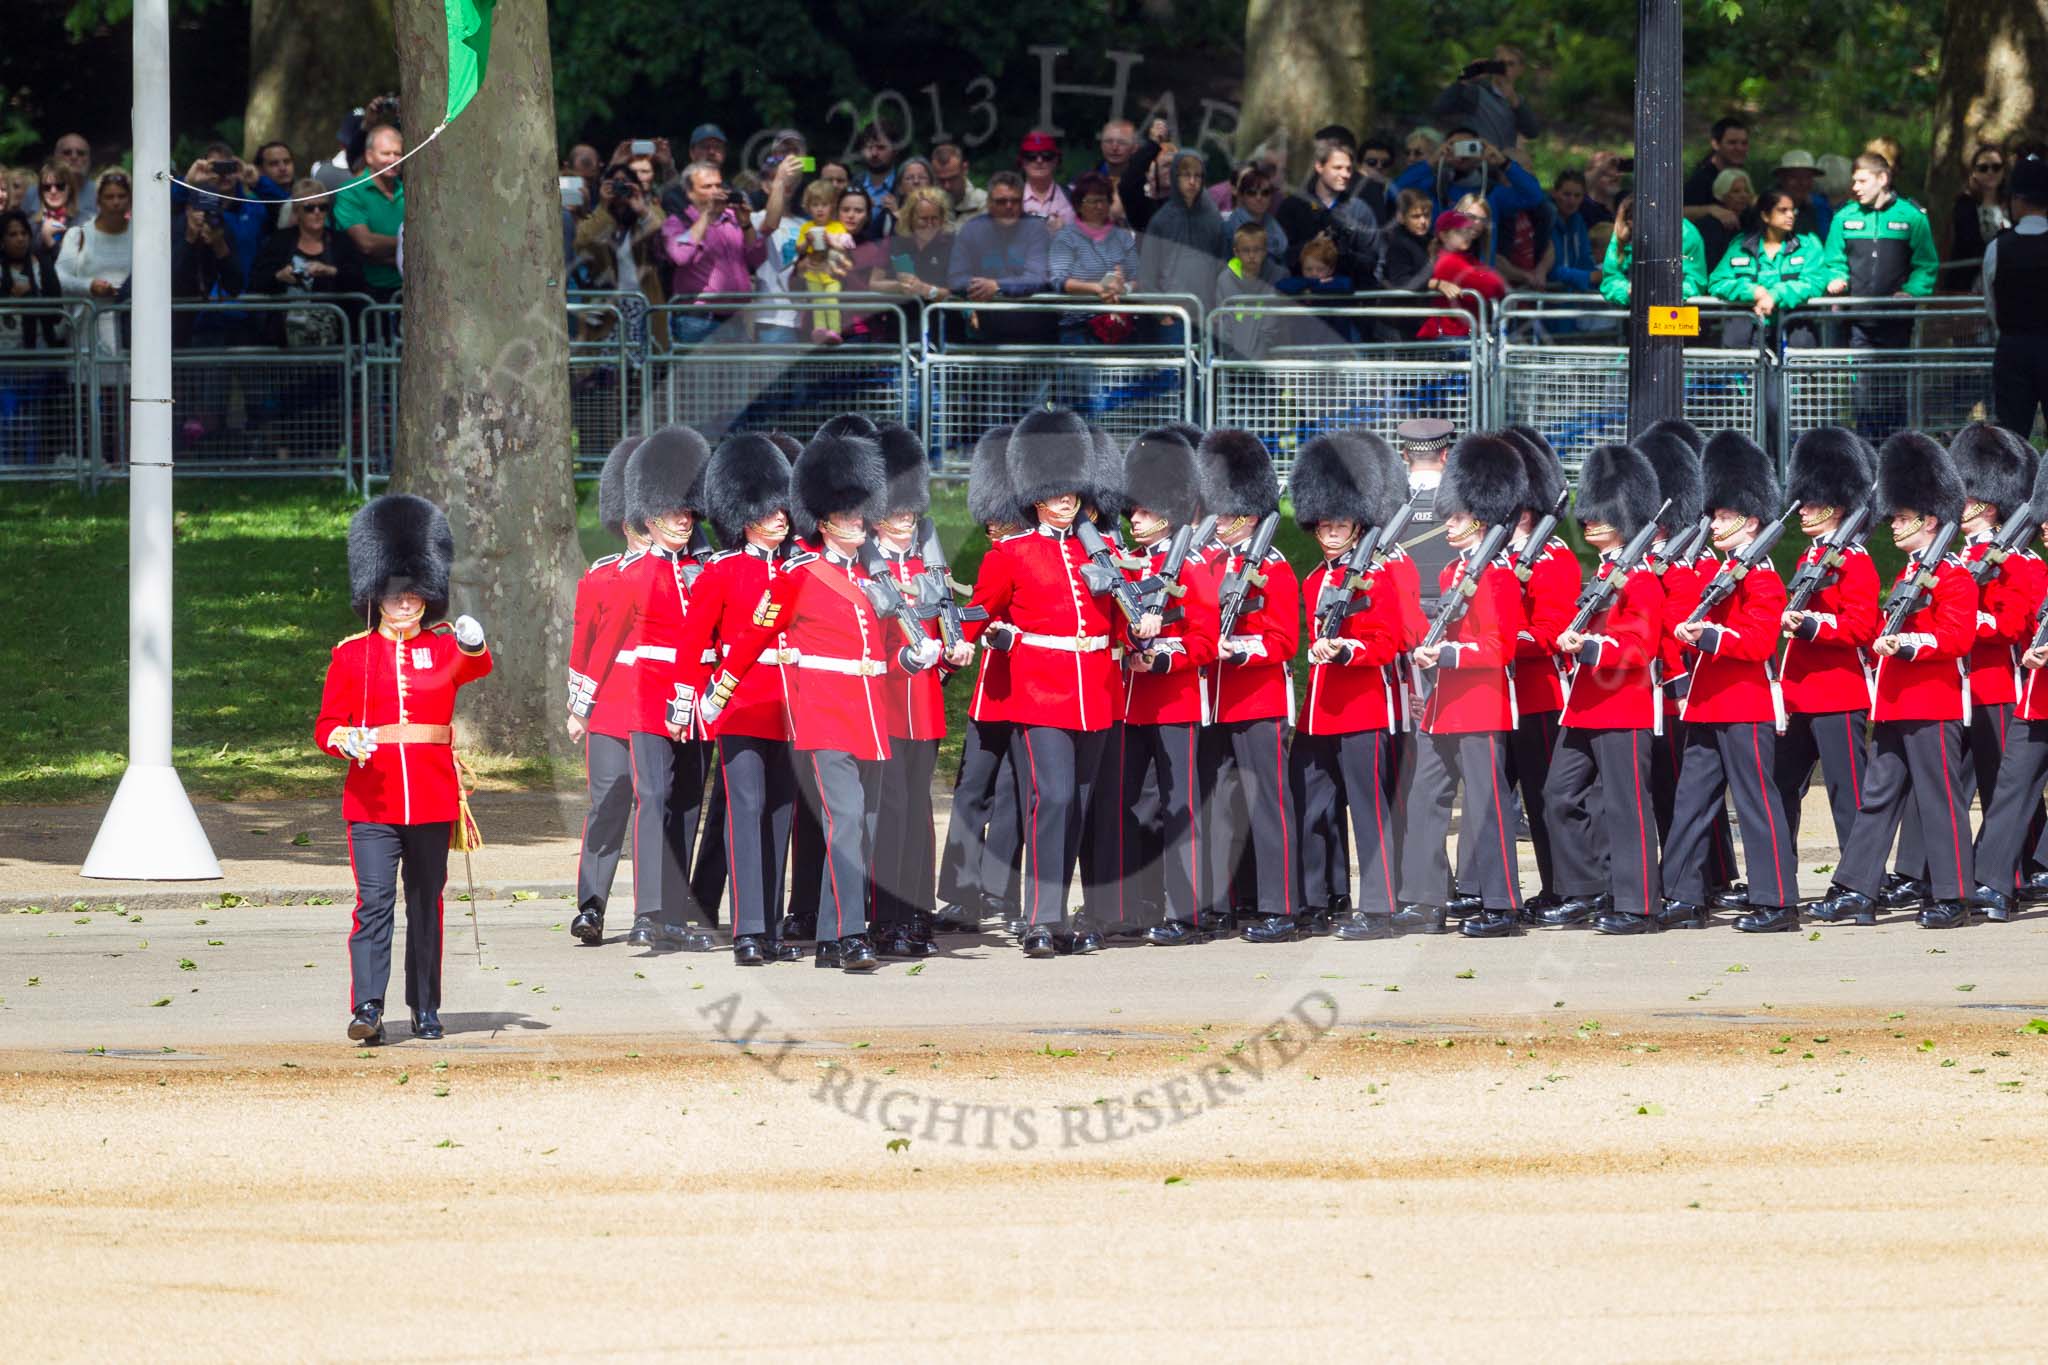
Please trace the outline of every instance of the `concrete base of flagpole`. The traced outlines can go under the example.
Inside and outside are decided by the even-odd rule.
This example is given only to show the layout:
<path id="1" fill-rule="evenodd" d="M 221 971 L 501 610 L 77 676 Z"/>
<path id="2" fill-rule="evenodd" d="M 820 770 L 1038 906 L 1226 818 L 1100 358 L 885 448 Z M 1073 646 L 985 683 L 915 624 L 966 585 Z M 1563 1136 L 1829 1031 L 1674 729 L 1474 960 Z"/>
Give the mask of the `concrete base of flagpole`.
<path id="1" fill-rule="evenodd" d="M 156 881 L 221 879 L 222 871 L 176 771 L 172 766 L 131 765 L 125 772 L 80 873 L 89 878 Z"/>

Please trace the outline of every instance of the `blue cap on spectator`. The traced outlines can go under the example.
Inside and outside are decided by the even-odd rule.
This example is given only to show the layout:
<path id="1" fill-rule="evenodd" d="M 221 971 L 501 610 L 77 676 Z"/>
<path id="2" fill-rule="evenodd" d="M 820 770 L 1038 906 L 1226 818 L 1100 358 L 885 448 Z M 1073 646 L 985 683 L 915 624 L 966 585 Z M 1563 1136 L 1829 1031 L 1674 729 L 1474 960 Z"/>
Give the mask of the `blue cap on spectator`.
<path id="1" fill-rule="evenodd" d="M 717 124 L 707 123 L 696 127 L 691 133 L 687 146 L 693 147 L 707 140 L 729 141 L 724 132 Z"/>

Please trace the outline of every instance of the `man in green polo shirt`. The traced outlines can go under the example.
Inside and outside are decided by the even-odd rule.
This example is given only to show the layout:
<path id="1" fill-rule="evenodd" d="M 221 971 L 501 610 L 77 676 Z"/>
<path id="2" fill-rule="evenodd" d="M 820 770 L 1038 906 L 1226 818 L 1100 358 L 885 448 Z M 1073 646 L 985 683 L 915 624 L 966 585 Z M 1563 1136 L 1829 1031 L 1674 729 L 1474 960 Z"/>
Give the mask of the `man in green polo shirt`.
<path id="1" fill-rule="evenodd" d="M 370 179 L 337 194 L 332 212 L 333 227 L 346 232 L 366 258 L 365 277 L 372 297 L 387 302 L 400 288 L 401 276 L 397 267 L 399 234 L 404 218 L 404 190 L 397 165 L 404 153 L 403 136 L 396 126 L 384 125 L 371 130 L 365 142 L 364 169 L 372 174 Z"/>
<path id="2" fill-rule="evenodd" d="M 1830 225 L 1823 266 L 1827 295 L 1879 299 L 1928 296 L 1933 293 L 1938 257 L 1927 217 L 1921 209 L 1893 192 L 1890 165 L 1883 157 L 1868 152 L 1855 160 L 1851 185 L 1855 201 L 1835 213 Z M 1910 343 L 1912 324 L 1909 314 L 1889 320 L 1861 320 L 1851 323 L 1851 346 L 1904 347 Z"/>

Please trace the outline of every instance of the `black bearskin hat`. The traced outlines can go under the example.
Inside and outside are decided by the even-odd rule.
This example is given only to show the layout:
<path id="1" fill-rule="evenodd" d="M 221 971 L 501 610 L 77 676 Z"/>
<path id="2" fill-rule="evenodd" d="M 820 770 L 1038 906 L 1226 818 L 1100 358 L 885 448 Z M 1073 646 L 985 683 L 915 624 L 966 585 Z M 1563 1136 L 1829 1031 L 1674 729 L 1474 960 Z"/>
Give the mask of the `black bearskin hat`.
<path id="1" fill-rule="evenodd" d="M 1006 459 L 1009 478 L 1019 506 L 1027 511 L 1038 502 L 1065 494 L 1077 494 L 1087 499 L 1092 491 L 1096 447 L 1086 423 L 1069 409 L 1035 409 L 1017 423 L 1007 444 Z M 1026 515 L 1027 525 L 1036 515 Z"/>
<path id="2" fill-rule="evenodd" d="M 704 438 L 688 426 L 668 425 L 648 435 L 628 460 L 626 479 L 626 513 L 628 522 L 643 533 L 650 518 L 686 510 L 701 516 L 704 510 L 703 475 L 711 454 Z"/>
<path id="3" fill-rule="evenodd" d="M 1565 473 L 1550 443 L 1533 427 L 1519 424 L 1505 428 L 1500 434 L 1515 444 L 1523 455 L 1529 487 L 1525 509 L 1540 517 L 1550 512 L 1556 505 L 1567 484 Z"/>
<path id="4" fill-rule="evenodd" d="M 404 592 L 417 593 L 425 602 L 424 624 L 443 618 L 449 605 L 450 578 L 454 549 L 452 533 L 446 515 L 430 501 L 412 494 L 384 494 L 365 504 L 353 515 L 346 534 L 352 610 L 368 620 L 383 597 Z"/>
<path id="5" fill-rule="evenodd" d="M 850 412 L 835 416 L 820 426 L 814 436 L 844 436 L 850 435 L 871 439 L 876 437 L 879 429 L 876 423 L 863 414 Z"/>
<path id="6" fill-rule="evenodd" d="M 1291 469 L 1289 491 L 1295 517 L 1301 527 L 1312 530 L 1323 521 L 1351 520 L 1363 527 L 1370 524 L 1372 513 L 1378 503 L 1379 483 L 1384 476 L 1379 460 L 1363 443 L 1343 432 L 1320 434 L 1299 449 Z"/>
<path id="7" fill-rule="evenodd" d="M 1656 515 L 1663 498 L 1657 475 L 1648 458 L 1639 451 L 1626 445 L 1602 444 L 1588 454 L 1581 471 L 1573 509 L 1581 525 L 1601 522 L 1613 527 L 1625 543 Z"/>
<path id="8" fill-rule="evenodd" d="M 793 463 L 791 478 L 791 514 L 798 537 L 814 541 L 821 521 L 849 512 L 868 522 L 886 515 L 887 478 L 883 458 L 877 441 L 856 435 L 829 435 L 821 430 Z"/>
<path id="9" fill-rule="evenodd" d="M 1875 477 L 1874 456 L 1862 438 L 1852 431 L 1838 426 L 1822 426 L 1803 433 L 1792 447 L 1786 497 L 1804 506 L 1833 507 L 1846 514 L 1868 502 L 1874 492 Z"/>
<path id="10" fill-rule="evenodd" d="M 627 466 L 632 454 L 645 439 L 637 434 L 627 436 L 616 444 L 606 458 L 598 479 L 598 516 L 601 527 L 613 536 L 622 536 L 626 505 L 625 483 Z"/>
<path id="11" fill-rule="evenodd" d="M 1648 461 L 1657 476 L 1660 500 L 1669 499 L 1671 504 L 1661 525 L 1673 532 L 1693 527 L 1705 511 L 1703 478 L 1698 453 L 1679 434 L 1653 428 L 1638 436 L 1632 444 Z"/>
<path id="12" fill-rule="evenodd" d="M 2040 461 L 2031 492 L 2031 519 L 2035 524 L 2048 523 L 2048 461 Z"/>
<path id="13" fill-rule="evenodd" d="M 1936 440 L 1916 431 L 1899 431 L 1885 441 L 1879 452 L 1878 513 L 1887 518 L 1905 509 L 1935 518 L 1939 522 L 1961 522 L 1966 496 L 1962 476 L 1944 448 Z"/>
<path id="14" fill-rule="evenodd" d="M 1704 482 L 1704 509 L 1709 512 L 1724 508 L 1766 522 L 1782 514 L 1783 503 L 1773 460 L 1753 441 L 1737 431 L 1723 430 L 1710 439 L 1700 457 Z"/>
<path id="15" fill-rule="evenodd" d="M 915 434 L 900 425 L 892 424 L 880 428 L 877 439 L 880 447 L 887 479 L 887 514 L 910 511 L 921 517 L 928 512 L 930 505 L 929 480 L 930 465 L 924 446 Z"/>
<path id="16" fill-rule="evenodd" d="M 1694 424 L 1682 417 L 1674 417 L 1660 420 L 1650 425 L 1642 434 L 1660 433 L 1673 436 L 1680 440 L 1697 456 L 1703 453 L 1707 439 Z"/>
<path id="17" fill-rule="evenodd" d="M 1202 512 L 1199 464 L 1194 449 L 1177 428 L 1159 427 L 1139 435 L 1127 451 L 1123 470 L 1127 507 L 1142 507 L 1166 518 L 1175 528 L 1197 522 Z"/>
<path id="18" fill-rule="evenodd" d="M 1099 426 L 1091 424 L 1089 428 L 1093 451 L 1088 499 L 1095 507 L 1106 525 L 1113 526 L 1128 510 L 1128 501 L 1125 490 L 1124 459 L 1112 436 Z"/>
<path id="19" fill-rule="evenodd" d="M 1528 481 L 1525 461 L 1517 444 L 1501 436 L 1474 433 L 1459 439 L 1448 458 L 1435 502 L 1438 512 L 1447 514 L 1462 510 L 1484 525 L 1514 524 L 1526 504 Z"/>
<path id="20" fill-rule="evenodd" d="M 736 549 L 744 544 L 746 527 L 790 506 L 790 464 L 774 441 L 763 434 L 747 433 L 728 436 L 714 453 L 705 474 L 707 514 L 723 545 Z"/>
<path id="21" fill-rule="evenodd" d="M 2004 428 L 1979 421 L 1961 429 L 1950 444 L 1948 452 L 1963 481 L 1968 499 L 1996 507 L 1995 519 L 2001 523 L 2011 517 L 2030 496 L 2038 462 L 2031 445 Z"/>
<path id="22" fill-rule="evenodd" d="M 1205 434 L 1199 426 L 1193 423 L 1179 420 L 1172 420 L 1163 424 L 1163 429 L 1176 433 L 1194 450 L 1199 451 Z"/>
<path id="23" fill-rule="evenodd" d="M 1394 517 L 1407 500 L 1409 492 L 1409 472 L 1406 462 L 1392 443 L 1377 433 L 1364 428 L 1352 428 L 1345 433 L 1363 448 L 1377 471 L 1378 477 L 1372 482 L 1372 499 L 1367 519 L 1370 525 L 1384 526 Z"/>
<path id="24" fill-rule="evenodd" d="M 1018 504 L 1007 470 L 1007 447 L 1014 428 L 1000 424 L 987 430 L 977 442 L 971 459 L 967 498 L 969 513 L 976 523 L 985 527 L 990 524 L 1016 526 L 1028 524 L 1031 518 Z"/>
<path id="25" fill-rule="evenodd" d="M 1197 452 L 1202 472 L 1202 494 L 1205 507 L 1225 519 L 1242 516 L 1261 518 L 1278 509 L 1280 494 L 1278 477 L 1266 448 L 1256 436 L 1242 429 L 1220 428 L 1205 435 Z"/>
<path id="26" fill-rule="evenodd" d="M 789 433 L 780 429 L 767 433 L 768 439 L 774 443 L 788 461 L 793 462 L 802 449 L 802 443 Z"/>

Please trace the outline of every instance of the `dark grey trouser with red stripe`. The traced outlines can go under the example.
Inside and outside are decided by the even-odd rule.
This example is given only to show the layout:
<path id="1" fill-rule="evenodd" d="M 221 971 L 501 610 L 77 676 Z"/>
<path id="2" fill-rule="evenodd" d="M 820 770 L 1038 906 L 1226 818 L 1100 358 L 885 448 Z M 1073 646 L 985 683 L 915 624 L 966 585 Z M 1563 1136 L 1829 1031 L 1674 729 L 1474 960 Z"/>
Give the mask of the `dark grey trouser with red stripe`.
<path id="1" fill-rule="evenodd" d="M 1863 775 L 1868 763 L 1865 739 L 1868 714 L 1866 710 L 1820 714 L 1788 714 L 1786 732 L 1777 739 L 1774 767 L 1775 778 L 1792 840 L 1796 848 L 1803 800 L 1818 762 L 1832 812 L 1838 850 L 1846 848 L 1857 817 Z"/>
<path id="2" fill-rule="evenodd" d="M 1975 846 L 1974 871 L 1977 882 L 2010 894 L 2017 888 L 2022 852 L 2033 845 L 2030 826 L 2040 808 L 2044 786 L 2048 784 L 2048 721 L 2022 721 L 2012 723 L 1993 796 L 1987 803 Z"/>
<path id="3" fill-rule="evenodd" d="M 1548 814 L 1545 789 L 1561 727 L 1561 710 L 1521 715 L 1511 742 L 1511 773 L 1528 820 L 1541 891 L 1554 892 L 1554 828 Z M 1461 857 L 1461 879 L 1466 870 Z"/>
<path id="4" fill-rule="evenodd" d="M 728 823 L 728 803 L 715 741 L 693 741 L 687 745 L 703 772 L 706 795 L 701 808 L 700 832 L 690 871 L 690 884 L 693 903 L 708 925 L 720 924 L 719 908 L 725 892 L 728 872 L 728 854 L 725 831 Z"/>
<path id="5" fill-rule="evenodd" d="M 1521 907 L 1516 838 L 1520 807 L 1508 776 L 1509 731 L 1490 731 L 1459 734 L 1416 733 L 1411 768 L 1405 772 L 1397 802 L 1401 830 L 1398 893 L 1402 902 L 1444 907 L 1451 895 L 1451 875 L 1447 844 L 1452 807 L 1462 787 L 1459 841 L 1462 850 L 1471 843 L 1475 883 L 1464 890 L 1477 893 L 1486 909 L 1514 911 Z"/>
<path id="6" fill-rule="evenodd" d="M 405 1002 L 411 1009 L 438 1011 L 441 1002 L 442 896 L 446 881 L 451 821 L 409 824 L 353 822 L 348 827 L 350 861 L 357 888 L 357 902 L 349 945 L 352 984 L 351 1009 L 370 1001 L 384 1001 L 390 973 L 396 902 L 402 872 L 406 914 Z"/>
<path id="7" fill-rule="evenodd" d="M 1083 731 L 1044 726 L 1015 725 L 1012 738 L 1012 762 L 1019 779 L 1025 865 L 1022 886 L 1022 914 L 1027 926 L 1068 933 L 1068 897 L 1080 847 L 1083 821 L 1090 806 L 1107 731 Z"/>
<path id="8" fill-rule="evenodd" d="M 863 760 L 835 750 L 799 750 L 794 757 L 802 799 L 815 814 L 822 837 L 824 856 L 816 903 L 816 938 L 821 943 L 865 933 L 869 870 L 876 834 L 880 797 L 882 763 L 878 760 Z"/>
<path id="9" fill-rule="evenodd" d="M 1653 804 L 1661 840 L 1668 842 L 1674 798 L 1683 751 L 1686 723 L 1678 718 L 1679 701 L 1674 687 L 1667 685 L 1664 703 L 1665 735 L 1656 744 L 1653 759 Z M 1735 879 L 1735 861 L 1731 828 L 1724 808 L 1716 820 L 1708 849 L 1707 883 L 1710 889 L 1720 889 Z"/>
<path id="10" fill-rule="evenodd" d="M 1394 740 L 1383 728 L 1346 734 L 1313 736 L 1297 733 L 1290 751 L 1290 782 L 1299 813 L 1303 904 L 1321 909 L 1330 906 L 1337 895 L 1350 895 L 1348 830 L 1357 837 L 1359 870 L 1354 908 L 1370 914 L 1391 914 L 1396 907 L 1394 852 L 1397 838 L 1383 785 Z"/>
<path id="11" fill-rule="evenodd" d="M 1002 721 L 969 721 L 938 875 L 938 899 L 977 914 L 983 906 L 1001 907 L 1014 915 L 1016 902 L 1010 890 L 1020 842 L 1017 783 L 1009 762 L 1012 726 Z"/>
<path id="12" fill-rule="evenodd" d="M 1724 795 L 1732 800 L 1741 833 L 1749 903 L 1762 908 L 1795 905 L 1799 902 L 1796 854 L 1773 773 L 1777 735 L 1770 723 L 1688 722 L 1662 867 L 1667 894 L 1678 901 L 1703 906 L 1711 889 L 1704 871 L 1715 824 L 1725 812 Z"/>
<path id="13" fill-rule="evenodd" d="M 1197 801 L 1200 736 L 1196 724 L 1124 725 L 1121 803 L 1130 821 L 1125 848 L 1125 912 L 1149 921 L 1155 918 L 1195 925 L 1201 851 Z"/>
<path id="14" fill-rule="evenodd" d="M 689 886 L 690 863 L 705 792 L 705 770 L 690 745 L 673 741 L 666 735 L 635 730 L 630 737 L 635 803 L 633 838 L 635 914 L 678 926 L 690 921 L 698 910 Z"/>
<path id="15" fill-rule="evenodd" d="M 870 919 L 878 926 L 907 926 L 914 912 L 933 909 L 935 837 L 931 785 L 938 749 L 938 740 L 891 737 L 889 757 L 883 761 L 876 843 L 871 880 Z"/>
<path id="16" fill-rule="evenodd" d="M 1211 792 L 1204 796 L 1209 854 L 1206 865 L 1217 900 L 1227 906 L 1233 885 L 1237 899 L 1254 901 L 1260 916 L 1292 916 L 1300 909 L 1298 823 L 1287 781 L 1284 719 L 1276 718 L 1213 724 L 1208 731 L 1218 760 Z M 1227 816 L 1233 786 L 1244 804 L 1247 818 L 1243 824 Z M 1256 873 L 1243 873 L 1246 825 Z"/>
<path id="17" fill-rule="evenodd" d="M 1133 835 L 1129 809 L 1121 797 L 1125 784 L 1125 724 L 1121 721 L 1111 724 L 1099 752 L 1092 801 L 1084 819 L 1080 853 L 1083 907 L 1096 929 L 1128 929 L 1140 925 L 1140 902 L 1127 885 L 1123 870 Z"/>
<path id="18" fill-rule="evenodd" d="M 1599 729 L 1562 727 L 1545 785 L 1555 863 L 1553 891 L 1566 898 L 1589 897 L 1611 892 L 1617 912 L 1642 914 L 1662 907 L 1662 887 L 1659 848 L 1651 805 L 1654 735 L 1650 729 Z"/>
<path id="19" fill-rule="evenodd" d="M 1957 900 L 1973 889 L 1973 851 L 1966 799 L 1962 795 L 1965 761 L 1961 720 L 1877 722 L 1862 790 L 1858 821 L 1833 879 L 1843 887 L 1874 897 L 1882 888 L 1885 856 L 1908 808 L 1918 813 L 1929 858 L 1931 890 L 1937 900 Z"/>
<path id="20" fill-rule="evenodd" d="M 1974 799 L 1982 799 L 1988 808 L 1991 793 L 1996 793 L 2003 755 L 2016 728 L 2013 721 L 2014 704 L 1976 705 L 1963 738 L 1967 756 L 1958 793 L 1961 805 L 1966 811 Z M 1909 806 L 1901 825 L 1894 871 L 1901 875 L 1923 880 L 1929 876 L 1926 840 L 1916 812 Z M 2035 847 L 2042 837 L 2043 823 L 2040 804 L 2037 800 L 2029 817 L 2029 850 Z"/>
<path id="21" fill-rule="evenodd" d="M 785 860 L 798 792 L 789 741 L 736 735 L 717 740 L 723 789 L 728 799 L 727 817 L 716 832 L 723 841 L 732 892 L 732 930 L 735 935 L 767 935 L 777 930 L 782 915 Z"/>
<path id="22" fill-rule="evenodd" d="M 634 806 L 632 760 L 626 739 L 592 733 L 586 739 L 586 787 L 589 805 L 584 824 L 578 871 L 577 906 L 602 914 L 609 899 Z"/>

